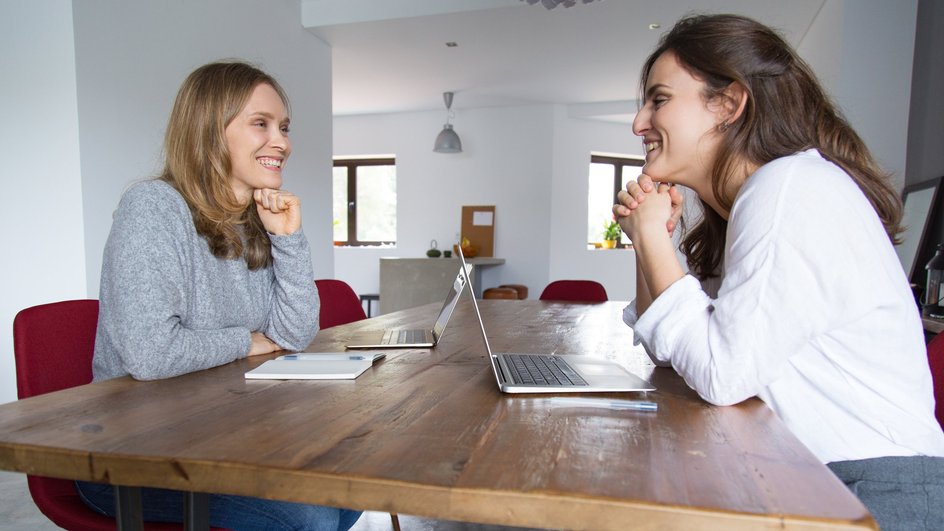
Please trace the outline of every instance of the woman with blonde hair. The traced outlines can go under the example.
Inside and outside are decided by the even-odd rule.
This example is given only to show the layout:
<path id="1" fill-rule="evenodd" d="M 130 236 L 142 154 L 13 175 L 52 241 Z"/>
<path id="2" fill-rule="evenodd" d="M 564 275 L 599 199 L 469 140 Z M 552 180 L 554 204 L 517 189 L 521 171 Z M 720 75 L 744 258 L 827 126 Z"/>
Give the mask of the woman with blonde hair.
<path id="1" fill-rule="evenodd" d="M 893 245 L 900 230 L 901 207 L 898 195 L 863 143 L 828 98 L 808 66 L 776 32 L 751 19 L 733 15 L 687 16 L 665 35 L 642 69 L 643 104 L 633 123 L 634 133 L 642 138 L 647 160 L 641 177 L 621 191 L 613 210 L 636 250 L 637 296 L 623 316 L 656 364 L 673 367 L 704 400 L 717 405 L 735 404 L 756 395 L 771 407 L 796 436 L 861 498 L 883 529 L 942 529 L 944 522 L 944 435 L 935 418 L 932 386 L 919 314 Z M 701 202 L 702 217 L 680 242 L 690 273 L 680 264 L 671 238 L 681 219 L 683 196 L 675 185 L 692 189 Z"/>
<path id="2" fill-rule="evenodd" d="M 306 348 L 318 331 L 320 301 L 315 287 L 309 247 L 301 226 L 300 198 L 282 188 L 282 171 L 290 153 L 288 99 L 274 78 L 247 63 L 230 61 L 203 65 L 188 76 L 178 93 L 164 138 L 165 166 L 159 178 L 133 184 L 121 198 L 104 252 L 98 325 L 93 366 L 94 380 L 104 380 L 128 375 L 143 380 L 167 378 L 224 364 L 248 356 Z M 303 504 L 215 494 L 210 498 L 210 521 L 213 526 L 231 529 L 346 530 L 358 519 L 360 512 Z M 145 521 L 182 521 L 182 493 L 161 489 L 141 489 Z M 103 514 L 114 515 L 114 498 L 111 486 L 78 482 L 80 493 L 87 504 Z"/>

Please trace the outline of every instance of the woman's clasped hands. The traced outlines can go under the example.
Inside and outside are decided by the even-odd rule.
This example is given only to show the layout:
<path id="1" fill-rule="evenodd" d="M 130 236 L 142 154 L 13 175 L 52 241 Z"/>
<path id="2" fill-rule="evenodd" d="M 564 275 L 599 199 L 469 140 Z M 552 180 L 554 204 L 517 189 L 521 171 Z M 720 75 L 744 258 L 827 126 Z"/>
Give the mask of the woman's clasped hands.
<path id="1" fill-rule="evenodd" d="M 618 204 L 613 205 L 613 213 L 622 229 L 634 243 L 650 234 L 657 234 L 666 231 L 670 236 L 674 231 L 682 214 L 683 196 L 677 188 L 667 183 L 656 183 L 649 175 L 643 174 L 635 181 L 628 181 L 626 188 L 617 194 Z"/>

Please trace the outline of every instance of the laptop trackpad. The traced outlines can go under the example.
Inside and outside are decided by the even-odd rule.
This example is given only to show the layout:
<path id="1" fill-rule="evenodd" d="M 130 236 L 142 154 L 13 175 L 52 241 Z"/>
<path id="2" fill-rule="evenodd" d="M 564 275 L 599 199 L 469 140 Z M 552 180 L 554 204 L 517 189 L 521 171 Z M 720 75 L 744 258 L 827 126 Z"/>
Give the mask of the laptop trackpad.
<path id="1" fill-rule="evenodd" d="M 579 356 L 569 356 L 567 361 L 575 370 L 583 376 L 591 386 L 599 386 L 604 387 L 629 385 L 643 388 L 650 387 L 641 379 L 630 373 L 618 364 L 608 361 L 589 359 L 583 359 Z"/>
<path id="2" fill-rule="evenodd" d="M 613 374 L 619 367 L 611 363 L 600 363 L 589 360 L 585 361 L 568 361 L 578 371 L 588 376 L 592 376 Z"/>

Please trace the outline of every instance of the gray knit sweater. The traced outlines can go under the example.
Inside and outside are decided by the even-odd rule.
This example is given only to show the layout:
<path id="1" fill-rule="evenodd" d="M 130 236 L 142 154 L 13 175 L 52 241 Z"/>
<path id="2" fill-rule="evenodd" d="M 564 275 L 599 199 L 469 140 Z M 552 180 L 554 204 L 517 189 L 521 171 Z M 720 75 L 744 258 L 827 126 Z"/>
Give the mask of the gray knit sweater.
<path id="1" fill-rule="evenodd" d="M 179 192 L 163 181 L 151 180 L 133 185 L 121 198 L 105 248 L 101 280 L 100 307 L 93 366 L 94 380 L 103 380 L 128 375 L 141 380 L 161 379 L 221 365 L 246 356 L 251 344 L 250 332 L 259 331 L 287 350 L 304 350 L 318 331 L 320 301 L 315 287 L 308 242 L 301 230 L 287 236 L 271 235 L 273 266 L 250 272 L 244 259 L 226 260 L 213 257 L 206 240 L 196 232 L 190 211 Z"/>

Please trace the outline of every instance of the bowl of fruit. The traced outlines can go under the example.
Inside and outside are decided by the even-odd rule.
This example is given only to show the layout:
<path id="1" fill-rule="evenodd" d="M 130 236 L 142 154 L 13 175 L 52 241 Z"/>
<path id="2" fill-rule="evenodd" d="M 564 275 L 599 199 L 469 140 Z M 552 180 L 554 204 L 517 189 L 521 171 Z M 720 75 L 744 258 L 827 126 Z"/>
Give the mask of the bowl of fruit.
<path id="1" fill-rule="evenodd" d="M 462 250 L 464 257 L 469 258 L 475 257 L 477 254 L 477 248 L 472 244 L 468 238 L 463 237 L 460 243 L 453 245 L 454 252 L 458 254 L 460 246 Z"/>

